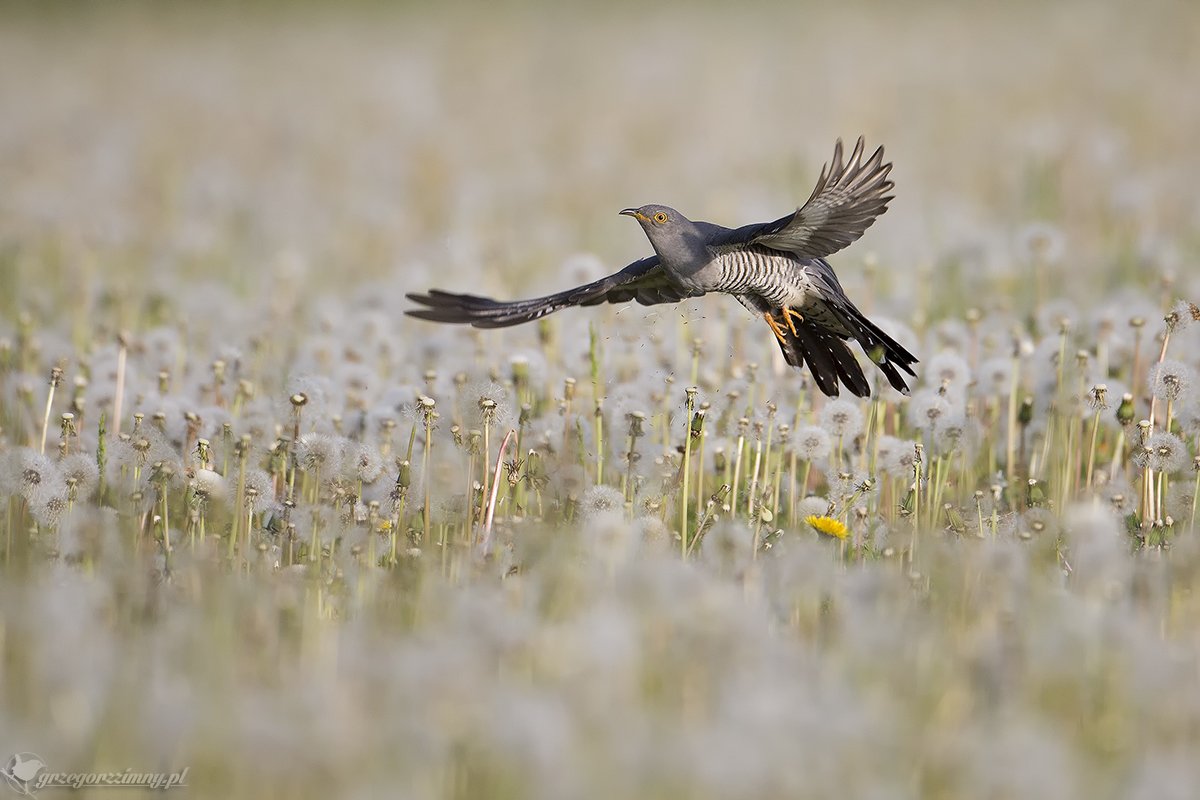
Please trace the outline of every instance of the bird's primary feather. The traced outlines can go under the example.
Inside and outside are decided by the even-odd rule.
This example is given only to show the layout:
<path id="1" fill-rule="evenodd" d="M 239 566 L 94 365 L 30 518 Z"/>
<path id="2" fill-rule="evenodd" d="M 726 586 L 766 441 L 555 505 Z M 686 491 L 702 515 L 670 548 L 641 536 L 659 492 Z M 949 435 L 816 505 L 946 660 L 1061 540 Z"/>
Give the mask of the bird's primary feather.
<path id="1" fill-rule="evenodd" d="M 893 165 L 883 162 L 883 147 L 877 148 L 869 159 L 863 160 L 865 141 L 860 136 L 848 161 L 843 161 L 841 140 L 837 142 L 832 162 L 824 168 L 808 200 L 796 211 L 775 221 L 750 225 L 730 231 L 723 238 L 723 244 L 755 244 L 794 254 L 801 258 L 822 258 L 839 251 L 860 238 L 876 219 L 887 210 L 887 205 L 893 198 L 889 193 L 895 185 L 888 177 Z"/>

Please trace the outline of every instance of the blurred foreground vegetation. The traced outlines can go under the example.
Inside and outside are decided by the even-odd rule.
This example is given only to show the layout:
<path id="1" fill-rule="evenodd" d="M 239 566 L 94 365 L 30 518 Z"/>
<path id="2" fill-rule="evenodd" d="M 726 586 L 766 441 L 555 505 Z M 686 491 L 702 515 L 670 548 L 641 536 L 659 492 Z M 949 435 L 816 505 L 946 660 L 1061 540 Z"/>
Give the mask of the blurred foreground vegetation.
<path id="1" fill-rule="evenodd" d="M 202 796 L 619 797 L 1186 797 L 1198 779 L 1200 634 L 1196 604 L 1200 336 L 1194 103 L 1196 11 L 1180 5 L 972 8 L 930 4 L 896 7 L 376 9 L 282 11 L 10 12 L 0 38 L 0 565 L 0 753 L 36 753 L 53 771 L 189 770 L 190 791 Z M 671 307 L 578 309 L 511 331 L 462 331 L 404 320 L 404 292 L 432 287 L 525 296 L 599 277 L 645 253 L 644 237 L 614 211 L 651 200 L 727 225 L 776 216 L 804 199 L 834 140 L 863 132 L 896 162 L 897 198 L 888 214 L 834 263 L 850 296 L 923 361 L 914 394 L 828 400 L 781 363 L 767 328 L 723 297 Z"/>

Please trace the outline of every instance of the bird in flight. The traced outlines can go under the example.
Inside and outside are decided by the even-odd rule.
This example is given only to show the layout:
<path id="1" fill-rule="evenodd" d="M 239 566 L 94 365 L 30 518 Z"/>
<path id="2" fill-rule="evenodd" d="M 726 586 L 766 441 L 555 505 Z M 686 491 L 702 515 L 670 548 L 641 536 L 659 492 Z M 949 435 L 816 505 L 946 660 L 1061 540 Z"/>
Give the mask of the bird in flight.
<path id="1" fill-rule="evenodd" d="M 856 241 L 886 209 L 894 184 L 888 177 L 893 164 L 883 162 L 883 147 L 864 159 L 864 140 L 860 137 L 848 159 L 844 159 L 842 142 L 838 139 L 831 162 L 825 166 L 809 199 L 796 211 L 774 221 L 733 228 L 691 220 L 669 207 L 655 204 L 621 210 L 639 222 L 656 254 L 633 263 L 613 275 L 545 297 L 509 302 L 436 290 L 406 296 L 423 307 L 406 311 L 409 316 L 438 322 L 470 324 L 478 328 L 498 328 L 529 322 L 566 307 L 635 301 L 643 305 L 672 303 L 714 292 L 730 294 L 770 327 L 788 364 L 799 368 L 807 364 L 819 389 L 827 396 L 838 396 L 840 383 L 856 396 L 869 396 L 871 387 L 846 341 L 854 339 L 897 391 L 909 392 L 903 372 L 915 377 L 915 357 L 872 322 L 847 297 L 826 257 Z"/>

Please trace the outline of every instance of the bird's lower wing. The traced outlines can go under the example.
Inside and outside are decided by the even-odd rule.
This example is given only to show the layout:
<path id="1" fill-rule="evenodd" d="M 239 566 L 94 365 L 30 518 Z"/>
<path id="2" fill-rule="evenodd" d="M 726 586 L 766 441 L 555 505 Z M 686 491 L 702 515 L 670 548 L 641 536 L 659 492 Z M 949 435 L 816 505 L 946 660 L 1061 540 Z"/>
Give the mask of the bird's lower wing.
<path id="1" fill-rule="evenodd" d="M 844 162 L 841 140 L 836 143 L 832 161 L 825 167 L 809 199 L 795 212 L 772 222 L 743 227 L 732 232 L 732 238 L 746 244 L 757 244 L 777 250 L 794 253 L 803 258 L 823 258 L 844 248 L 859 238 L 887 208 L 894 185 L 888 178 L 892 164 L 883 162 L 883 147 L 878 147 L 869 159 L 864 160 L 864 139 L 860 137 L 848 160 Z"/>
<path id="2" fill-rule="evenodd" d="M 405 311 L 408 316 L 431 321 L 471 325 L 478 328 L 500 328 L 533 321 L 563 308 L 635 301 L 643 305 L 678 302 L 693 294 L 673 283 L 660 265 L 656 255 L 632 263 L 617 273 L 587 284 L 544 297 L 506 302 L 469 294 L 457 294 L 433 289 L 426 293 L 408 293 L 406 298 L 424 307 Z"/>

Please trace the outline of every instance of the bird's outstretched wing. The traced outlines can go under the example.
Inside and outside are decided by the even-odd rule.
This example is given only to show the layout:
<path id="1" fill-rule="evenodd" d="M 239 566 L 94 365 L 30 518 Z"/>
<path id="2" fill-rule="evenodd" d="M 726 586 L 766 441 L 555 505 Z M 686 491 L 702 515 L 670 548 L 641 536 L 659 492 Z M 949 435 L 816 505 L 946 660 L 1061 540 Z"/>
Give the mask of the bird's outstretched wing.
<path id="1" fill-rule="evenodd" d="M 478 328 L 500 328 L 532 321 L 566 307 L 635 301 L 642 305 L 678 302 L 695 294 L 676 285 L 661 267 L 657 255 L 633 263 L 615 274 L 581 286 L 544 297 L 508 302 L 473 295 L 431 290 L 427 293 L 409 293 L 405 297 L 425 307 L 405 311 L 407 315 L 421 319 L 440 322 L 469 324 Z"/>
<path id="2" fill-rule="evenodd" d="M 869 159 L 864 160 L 864 139 L 860 136 L 847 162 L 843 162 L 843 148 L 840 138 L 836 143 L 832 161 L 823 168 L 821 175 L 809 199 L 795 212 L 772 222 L 741 228 L 734 232 L 734 237 L 745 244 L 757 244 L 777 250 L 795 253 L 802 258 L 823 258 L 844 248 L 859 238 L 886 209 L 894 183 L 887 178 L 893 164 L 883 162 L 883 147 L 878 147 Z"/>

